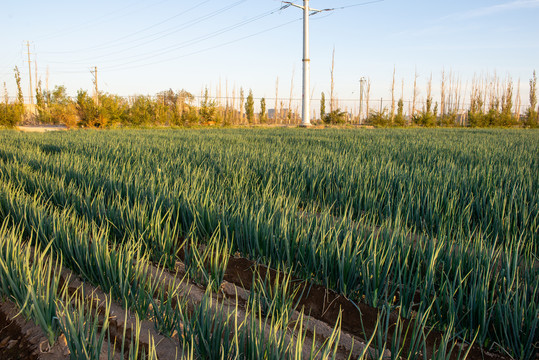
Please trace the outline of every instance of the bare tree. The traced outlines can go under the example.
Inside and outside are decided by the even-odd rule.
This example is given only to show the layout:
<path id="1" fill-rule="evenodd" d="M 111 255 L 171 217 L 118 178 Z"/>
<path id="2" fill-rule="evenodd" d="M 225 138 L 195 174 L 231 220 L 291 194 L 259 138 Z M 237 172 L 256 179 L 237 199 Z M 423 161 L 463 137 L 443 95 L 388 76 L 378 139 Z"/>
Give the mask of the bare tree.
<path id="1" fill-rule="evenodd" d="M 416 103 L 418 95 L 417 82 L 418 75 L 417 72 L 417 68 L 415 71 L 414 78 L 413 93 L 412 108 L 410 116 L 412 117 L 415 115 L 416 109 Z"/>
<path id="2" fill-rule="evenodd" d="M 516 101 L 516 121 L 517 123 L 520 122 L 521 108 L 521 98 L 520 91 L 521 81 L 519 77 L 517 88 Z"/>
<path id="3" fill-rule="evenodd" d="M 441 87 L 440 107 L 440 117 L 443 119 L 445 115 L 446 107 L 445 109 L 446 99 L 446 81 L 445 70 L 442 70 Z"/>
<path id="4" fill-rule="evenodd" d="M 288 123 L 290 126 L 292 119 L 292 103 L 294 84 L 295 66 L 293 68 L 291 82 L 290 94 L 288 108 L 288 112 L 287 117 Z"/>
<path id="5" fill-rule="evenodd" d="M 274 117 L 274 121 L 276 125 L 278 122 L 278 93 L 279 81 L 279 77 L 277 77 L 276 82 L 276 93 L 275 100 Z"/>
<path id="6" fill-rule="evenodd" d="M 331 74 L 331 80 L 330 99 L 330 113 L 334 111 L 332 110 L 335 110 L 334 97 L 334 66 L 335 50 L 335 46 L 333 49 L 332 61 Z"/>
<path id="7" fill-rule="evenodd" d="M 367 80 L 366 103 L 366 118 L 368 119 L 370 114 L 370 110 L 369 103 L 371 87 L 371 81 L 369 77 Z"/>
<path id="8" fill-rule="evenodd" d="M 396 69 L 394 65 L 392 84 L 391 93 L 392 98 L 391 101 L 391 110 L 390 119 L 392 123 L 394 121 L 395 113 L 395 75 Z"/>

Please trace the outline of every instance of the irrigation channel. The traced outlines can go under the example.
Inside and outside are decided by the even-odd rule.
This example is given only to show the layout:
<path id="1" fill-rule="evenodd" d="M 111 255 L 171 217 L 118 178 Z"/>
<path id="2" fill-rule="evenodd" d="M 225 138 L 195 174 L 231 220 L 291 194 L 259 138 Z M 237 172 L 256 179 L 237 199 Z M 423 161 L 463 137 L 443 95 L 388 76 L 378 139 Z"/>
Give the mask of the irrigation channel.
<path id="1" fill-rule="evenodd" d="M 401 130 L 291 129 L 203 129 L 173 130 L 72 131 L 38 134 L 0 131 L 0 354 L 3 359 L 140 359 L 144 358 L 347 359 L 536 359 L 539 345 L 539 246 L 539 132 L 518 130 L 412 129 Z"/>

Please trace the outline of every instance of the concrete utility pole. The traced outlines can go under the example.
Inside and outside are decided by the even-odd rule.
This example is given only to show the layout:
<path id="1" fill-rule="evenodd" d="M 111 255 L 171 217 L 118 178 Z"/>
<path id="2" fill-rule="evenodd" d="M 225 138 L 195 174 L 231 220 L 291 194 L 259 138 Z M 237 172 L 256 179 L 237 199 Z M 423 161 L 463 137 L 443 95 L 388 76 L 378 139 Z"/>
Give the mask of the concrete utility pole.
<path id="1" fill-rule="evenodd" d="M 310 55 L 309 32 L 309 16 L 316 13 L 330 10 L 320 10 L 309 8 L 309 0 L 303 0 L 304 5 L 302 6 L 290 2 L 284 1 L 289 6 L 293 6 L 303 10 L 303 25 L 304 29 L 303 40 L 303 85 L 302 108 L 302 126 L 311 126 L 310 117 L 310 96 L 309 98 L 310 90 Z"/>
<path id="2" fill-rule="evenodd" d="M 29 74 L 29 92 L 30 104 L 33 105 L 33 95 L 32 76 L 31 62 L 30 53 L 30 44 L 28 40 L 27 43 L 27 50 L 28 56 Z"/>
<path id="3" fill-rule="evenodd" d="M 366 82 L 366 78 L 364 77 L 363 76 L 360 80 L 360 95 L 359 114 L 359 122 L 360 126 L 362 122 L 363 104 L 364 88 Z"/>

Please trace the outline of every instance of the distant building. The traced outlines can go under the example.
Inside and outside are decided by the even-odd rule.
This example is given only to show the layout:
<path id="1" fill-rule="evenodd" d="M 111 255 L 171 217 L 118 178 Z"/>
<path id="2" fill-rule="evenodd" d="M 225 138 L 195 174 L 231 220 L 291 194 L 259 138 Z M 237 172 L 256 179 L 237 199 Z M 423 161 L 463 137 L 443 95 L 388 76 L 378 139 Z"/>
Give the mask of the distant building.
<path id="1" fill-rule="evenodd" d="M 283 108 L 278 113 L 278 117 L 281 119 L 287 118 L 289 113 L 289 109 L 285 108 Z M 267 110 L 267 117 L 270 119 L 274 119 L 276 111 L 272 108 Z M 291 112 L 292 118 L 295 118 L 299 116 L 297 113 L 293 112 Z"/>

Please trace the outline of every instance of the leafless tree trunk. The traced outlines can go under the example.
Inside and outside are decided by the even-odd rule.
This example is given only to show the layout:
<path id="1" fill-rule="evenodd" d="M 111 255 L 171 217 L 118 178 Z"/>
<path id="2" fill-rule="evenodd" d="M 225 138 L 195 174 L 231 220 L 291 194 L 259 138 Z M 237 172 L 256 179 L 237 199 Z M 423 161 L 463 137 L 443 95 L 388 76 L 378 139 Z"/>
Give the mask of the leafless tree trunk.
<path id="1" fill-rule="evenodd" d="M 416 109 L 416 103 L 418 94 L 417 85 L 417 77 L 418 79 L 417 69 L 416 69 L 414 77 L 413 96 L 412 105 L 411 118 L 415 115 Z"/>
<path id="2" fill-rule="evenodd" d="M 395 76 L 396 70 L 394 65 L 393 77 L 392 82 L 392 87 L 391 91 L 392 95 L 391 104 L 391 115 L 390 113 L 391 122 L 393 123 L 395 115 Z"/>
<path id="3" fill-rule="evenodd" d="M 516 98 L 516 119 L 517 123 L 520 122 L 521 108 L 521 104 L 520 85 L 521 87 L 520 81 L 520 77 L 518 81 L 518 82 Z"/>
<path id="4" fill-rule="evenodd" d="M 274 117 L 274 123 L 277 124 L 278 122 L 278 93 L 279 81 L 279 77 L 277 77 L 276 82 L 276 95 L 275 100 Z"/>
<path id="5" fill-rule="evenodd" d="M 369 103 L 371 87 L 371 80 L 369 79 L 367 79 L 366 100 L 366 118 L 368 119 L 370 115 L 370 110 Z"/>
<path id="6" fill-rule="evenodd" d="M 226 79 L 225 84 L 226 99 L 226 103 L 224 117 L 224 123 L 227 123 L 229 119 L 228 120 L 229 114 L 229 100 L 228 83 L 228 79 Z"/>
<path id="7" fill-rule="evenodd" d="M 244 122 L 244 102 L 245 100 L 244 91 L 242 87 L 240 87 L 240 124 L 243 124 Z"/>
<path id="8" fill-rule="evenodd" d="M 441 89 L 440 106 L 440 117 L 443 119 L 445 115 L 446 107 L 445 109 L 446 95 L 446 83 L 445 70 L 442 71 L 441 85 Z"/>
<path id="9" fill-rule="evenodd" d="M 293 96 L 294 80 L 295 71 L 295 67 L 294 65 L 293 69 L 291 81 L 290 95 L 289 99 L 288 112 L 287 117 L 289 126 L 290 125 L 292 121 L 292 115 L 293 117 L 292 110 L 292 100 Z"/>
<path id="10" fill-rule="evenodd" d="M 232 116 L 232 124 L 236 124 L 237 120 L 236 111 L 235 105 L 236 107 L 236 86 L 235 83 L 232 92 L 232 104 L 231 108 Z"/>
<path id="11" fill-rule="evenodd" d="M 334 108 L 334 66 L 335 50 L 335 46 L 333 49 L 332 61 L 331 74 L 331 81 L 330 100 L 330 112 L 333 112 Z"/>

